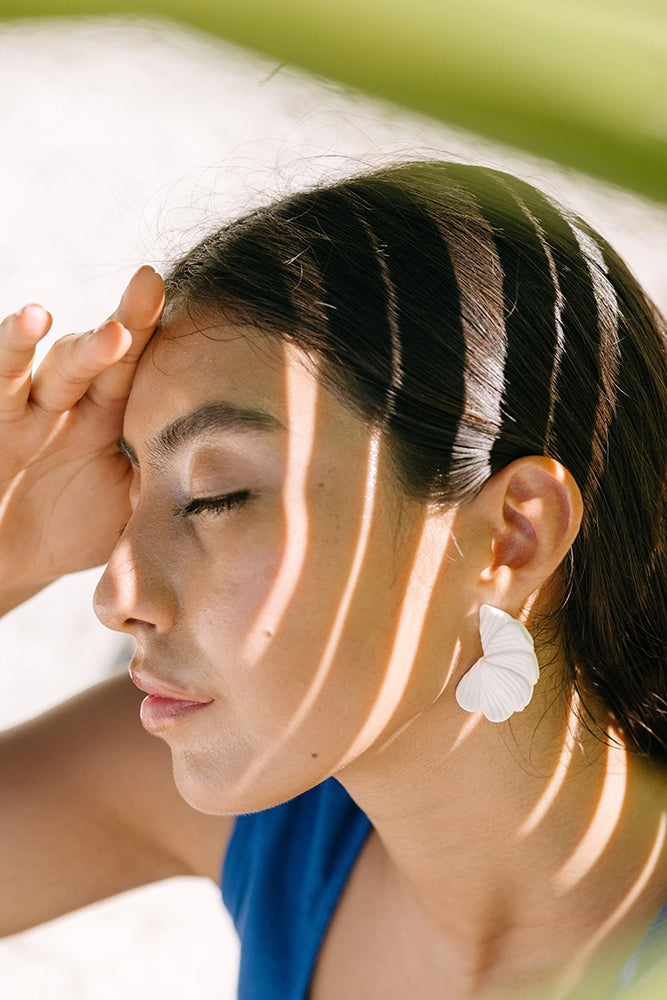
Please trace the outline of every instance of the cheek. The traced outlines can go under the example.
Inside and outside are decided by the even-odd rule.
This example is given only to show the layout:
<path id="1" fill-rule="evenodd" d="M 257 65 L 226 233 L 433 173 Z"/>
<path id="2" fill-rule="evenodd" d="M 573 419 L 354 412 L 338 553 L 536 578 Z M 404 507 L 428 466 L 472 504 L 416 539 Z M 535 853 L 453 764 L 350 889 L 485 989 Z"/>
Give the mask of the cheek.
<path id="1" fill-rule="evenodd" d="M 192 644 L 232 727 L 245 733 L 256 748 L 289 744 L 295 751 L 316 753 L 334 766 L 431 701 L 433 692 L 415 679 L 418 673 L 415 663 L 423 621 L 419 621 L 419 596 L 409 590 L 424 572 L 414 573 L 419 548 L 433 548 L 431 540 L 422 538 L 422 520 L 415 516 L 413 527 L 397 540 L 394 509 L 378 498 L 368 519 L 360 508 L 336 504 L 333 517 L 322 499 L 315 509 L 321 514 L 294 528 L 276 512 L 242 532 L 240 523 L 218 544 L 194 554 L 192 566 L 183 568 L 186 585 L 185 617 Z M 414 643 L 405 645 L 406 633 L 418 636 Z"/>
<path id="2" fill-rule="evenodd" d="M 196 643 L 207 655 L 209 662 L 227 664 L 231 657 L 236 662 L 243 658 L 248 635 L 254 630 L 274 586 L 280 560 L 275 551 L 252 549 L 250 553 L 232 550 L 228 547 L 223 556 L 217 555 L 207 559 L 197 558 L 185 573 L 188 582 L 183 591 L 183 617 Z"/>
<path id="3" fill-rule="evenodd" d="M 324 552 L 311 549 L 299 585 L 294 589 L 279 622 L 268 627 L 266 613 L 283 561 L 279 558 L 244 563 L 224 574 L 224 581 L 201 581 L 202 594 L 208 585 L 211 596 L 192 633 L 200 652 L 205 650 L 217 706 L 195 741 L 172 741 L 177 779 L 184 796 L 200 808 L 234 812 L 266 807 L 302 791 L 384 742 L 435 699 L 442 670 L 435 679 L 425 665 L 426 634 L 437 634 L 439 663 L 449 655 L 449 631 L 433 620 L 421 586 L 424 570 L 413 572 L 417 547 L 432 549 L 432 540 L 416 538 L 399 559 L 385 534 L 378 532 L 370 541 L 357 576 L 335 571 L 335 565 L 323 559 Z M 255 636 L 254 657 L 248 655 L 249 636 Z"/>
<path id="4" fill-rule="evenodd" d="M 333 767 L 356 744 L 380 698 L 401 701 L 405 690 L 404 678 L 389 673 L 395 639 L 390 623 L 396 620 L 404 589 L 389 554 L 391 547 L 379 543 L 368 547 L 366 557 L 356 573 L 351 573 L 349 560 L 336 561 L 323 549 L 314 548 L 305 562 L 298 583 L 286 593 L 279 585 L 285 564 L 273 564 L 259 586 L 254 580 L 253 613 L 245 618 L 246 626 L 239 626 L 239 620 L 229 622 L 228 636 L 233 630 L 234 661 L 227 664 L 230 700 L 239 717 L 271 739 L 277 738 L 302 747 L 325 744 L 330 748 L 329 759 Z M 312 752 L 327 754 L 323 747 Z M 386 583 L 378 588 L 377 579 Z"/>

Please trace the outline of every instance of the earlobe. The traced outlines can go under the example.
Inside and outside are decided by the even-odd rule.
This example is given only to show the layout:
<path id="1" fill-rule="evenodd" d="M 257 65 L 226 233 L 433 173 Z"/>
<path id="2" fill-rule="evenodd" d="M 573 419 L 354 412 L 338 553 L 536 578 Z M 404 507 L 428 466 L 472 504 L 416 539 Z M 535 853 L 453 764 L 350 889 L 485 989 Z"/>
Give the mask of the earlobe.
<path id="1" fill-rule="evenodd" d="M 488 485 L 494 487 L 490 496 L 493 507 L 492 556 L 479 578 L 488 589 L 499 591 L 486 602 L 504 607 L 518 607 L 552 575 L 567 553 L 578 533 L 582 514 L 581 494 L 571 474 L 558 461 L 540 456 L 531 456 L 515 461 L 495 475 Z M 508 602 L 509 594 L 504 596 L 501 591 L 514 591 L 514 599 Z"/>

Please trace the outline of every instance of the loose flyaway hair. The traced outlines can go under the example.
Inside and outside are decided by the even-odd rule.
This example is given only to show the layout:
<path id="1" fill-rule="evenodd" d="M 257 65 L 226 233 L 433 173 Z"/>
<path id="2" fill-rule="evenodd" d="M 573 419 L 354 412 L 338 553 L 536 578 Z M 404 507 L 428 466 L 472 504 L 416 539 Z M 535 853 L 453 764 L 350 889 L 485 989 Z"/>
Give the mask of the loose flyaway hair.
<path id="1" fill-rule="evenodd" d="M 585 501 L 582 528 L 562 568 L 562 604 L 555 615 L 573 678 L 582 694 L 601 696 L 638 752 L 667 759 L 666 590 L 666 483 L 667 371 L 665 325 L 617 255 L 590 227 L 526 183 L 494 170 L 448 163 L 426 162 L 404 164 L 298 194 L 252 213 L 211 234 L 173 266 L 166 282 L 169 303 L 201 318 L 225 313 L 298 345 L 318 359 L 324 382 L 357 414 L 385 430 L 402 487 L 408 494 L 432 503 L 457 504 L 475 495 L 490 476 L 518 457 L 543 454 L 562 461 L 576 479 Z"/>

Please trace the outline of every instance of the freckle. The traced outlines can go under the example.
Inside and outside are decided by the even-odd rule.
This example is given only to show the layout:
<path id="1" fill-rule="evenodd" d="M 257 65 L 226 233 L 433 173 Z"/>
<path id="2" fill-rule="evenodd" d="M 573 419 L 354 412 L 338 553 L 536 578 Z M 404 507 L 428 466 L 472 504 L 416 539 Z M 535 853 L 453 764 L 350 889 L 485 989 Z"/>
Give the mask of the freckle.
<path id="1" fill-rule="evenodd" d="M 314 759 L 315 759 L 318 757 L 318 753 L 314 752 L 311 753 L 311 758 Z"/>

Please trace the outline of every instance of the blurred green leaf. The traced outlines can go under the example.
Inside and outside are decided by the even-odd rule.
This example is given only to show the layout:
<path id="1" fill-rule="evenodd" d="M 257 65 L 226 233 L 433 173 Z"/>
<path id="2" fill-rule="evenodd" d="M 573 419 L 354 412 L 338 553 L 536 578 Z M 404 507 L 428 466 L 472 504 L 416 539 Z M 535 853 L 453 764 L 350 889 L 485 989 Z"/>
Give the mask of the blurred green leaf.
<path id="1" fill-rule="evenodd" d="M 663 201 L 667 200 L 667 4 L 662 0 L 423 0 L 188 0 L 138 0 L 0 0 L 0 17 L 132 13 L 170 17 L 270 55 L 279 62 L 288 62 L 481 134 L 522 148 Z"/>

